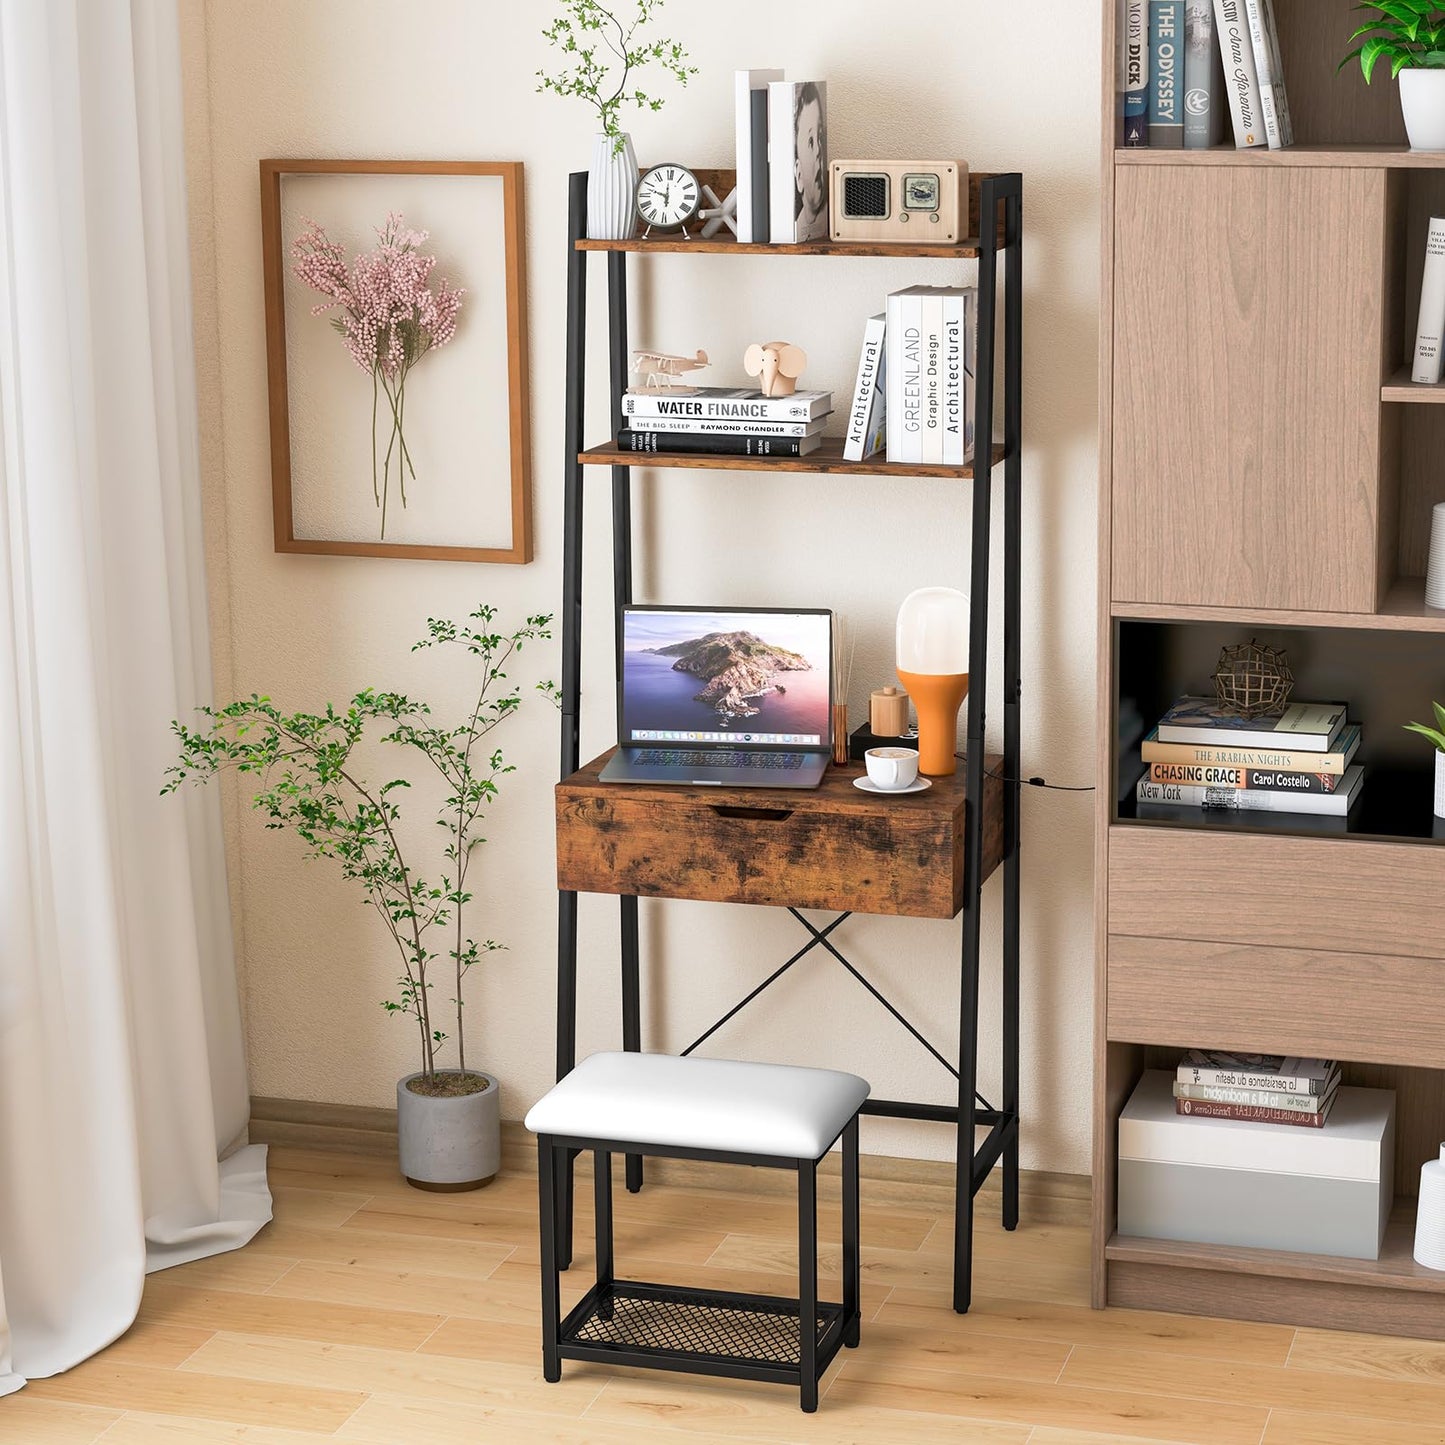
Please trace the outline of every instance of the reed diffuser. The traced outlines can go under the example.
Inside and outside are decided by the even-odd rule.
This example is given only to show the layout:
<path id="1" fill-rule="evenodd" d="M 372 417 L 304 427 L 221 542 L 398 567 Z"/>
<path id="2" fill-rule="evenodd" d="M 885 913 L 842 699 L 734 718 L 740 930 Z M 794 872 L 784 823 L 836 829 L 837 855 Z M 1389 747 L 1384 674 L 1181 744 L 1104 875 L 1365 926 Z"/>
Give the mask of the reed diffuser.
<path id="1" fill-rule="evenodd" d="M 849 744 L 847 704 L 857 638 L 852 635 L 845 618 L 835 612 L 833 622 L 832 699 L 833 760 L 838 766 L 849 762 Z"/>

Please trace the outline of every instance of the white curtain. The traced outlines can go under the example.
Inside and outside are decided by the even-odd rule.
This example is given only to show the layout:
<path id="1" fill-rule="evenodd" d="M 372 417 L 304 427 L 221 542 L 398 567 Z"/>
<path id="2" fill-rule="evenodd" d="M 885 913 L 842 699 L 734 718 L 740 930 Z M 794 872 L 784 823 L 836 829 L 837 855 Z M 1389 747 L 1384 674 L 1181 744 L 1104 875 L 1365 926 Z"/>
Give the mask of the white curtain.
<path id="1" fill-rule="evenodd" d="M 244 1245 L 271 1215 L 263 1149 L 242 1147 L 248 1105 L 216 796 L 205 790 L 158 796 L 172 748 L 167 726 L 209 693 L 175 0 L 0 0 L 0 1394 L 73 1365 L 121 1335 L 134 1320 L 146 1271 Z"/>

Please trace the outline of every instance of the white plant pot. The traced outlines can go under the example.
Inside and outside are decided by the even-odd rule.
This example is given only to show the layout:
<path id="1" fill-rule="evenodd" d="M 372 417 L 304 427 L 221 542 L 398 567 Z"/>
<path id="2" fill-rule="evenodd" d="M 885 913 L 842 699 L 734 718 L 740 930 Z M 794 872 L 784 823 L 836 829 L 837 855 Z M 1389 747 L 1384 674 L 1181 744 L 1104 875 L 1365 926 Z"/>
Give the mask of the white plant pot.
<path id="1" fill-rule="evenodd" d="M 602 133 L 594 137 L 592 160 L 588 173 L 587 233 L 591 240 L 627 240 L 635 234 L 635 196 L 639 175 L 634 149 L 629 135 L 623 134 L 621 151 L 614 151 L 614 139 Z"/>
<path id="2" fill-rule="evenodd" d="M 1399 83 L 1404 121 L 1412 149 L 1419 151 L 1445 151 L 1445 69 L 1408 68 L 1400 72 Z"/>
<path id="3" fill-rule="evenodd" d="M 496 1079 L 488 1076 L 485 1090 L 455 1097 L 435 1097 L 416 1093 L 407 1086 L 422 1074 L 412 1074 L 397 1082 L 399 1158 L 402 1173 L 413 1186 L 435 1191 L 457 1191 L 479 1188 L 497 1174 L 500 1163 L 499 1087 Z"/>
<path id="4" fill-rule="evenodd" d="M 1445 753 L 1437 750 L 1435 754 L 1435 775 L 1434 816 L 1439 819 L 1445 819 Z"/>

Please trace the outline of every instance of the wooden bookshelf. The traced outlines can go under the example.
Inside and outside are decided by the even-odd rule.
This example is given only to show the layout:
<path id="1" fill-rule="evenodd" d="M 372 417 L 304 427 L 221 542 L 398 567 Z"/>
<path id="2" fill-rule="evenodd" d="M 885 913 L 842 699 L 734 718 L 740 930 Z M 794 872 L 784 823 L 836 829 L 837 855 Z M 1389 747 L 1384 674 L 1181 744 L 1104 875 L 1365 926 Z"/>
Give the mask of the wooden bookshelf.
<path id="1" fill-rule="evenodd" d="M 803 457 L 753 457 L 725 454 L 701 454 L 659 451 L 636 452 L 619 448 L 613 443 L 592 447 L 578 455 L 582 464 L 654 468 L 833 474 L 905 478 L 935 478 L 963 481 L 975 479 L 975 467 L 916 463 L 890 463 L 879 456 L 861 461 L 843 460 L 843 438 L 824 438 L 821 448 Z M 1006 448 L 997 445 L 993 450 L 995 465 L 1005 461 Z"/>
<path id="2" fill-rule="evenodd" d="M 945 260 L 978 258 L 979 250 L 977 239 L 967 239 L 958 244 L 906 245 L 824 242 L 796 244 L 739 243 L 729 231 L 709 239 L 668 236 L 648 237 L 639 236 L 626 240 L 578 240 L 577 250 L 656 254 L 759 256 L 839 257 L 849 258 L 868 257 Z"/>
<path id="3" fill-rule="evenodd" d="M 1408 150 L 1395 86 L 1335 70 L 1355 23 L 1350 0 L 1274 0 L 1297 145 L 1286 151 L 1118 149 L 1115 130 L 1115 3 L 1102 0 L 1104 113 L 1101 297 L 1098 736 L 1096 834 L 1093 1302 L 1445 1339 L 1445 1278 L 1412 1262 L 1413 1191 L 1445 1132 L 1445 1029 L 1418 1005 L 1445 974 L 1445 941 L 1427 917 L 1445 894 L 1445 826 L 1431 818 L 1428 750 L 1416 751 L 1402 724 L 1426 711 L 1445 674 L 1445 611 L 1425 607 L 1423 576 L 1432 504 L 1445 499 L 1445 390 L 1409 382 L 1426 219 L 1445 205 L 1445 156 Z M 1346 1060 L 1348 1081 L 1396 1090 L 1395 1211 L 1378 1261 L 1120 1237 L 1116 1207 L 1118 1118 L 1145 1068 L 1171 1068 L 1184 1047 L 1327 1055 Z M 1253 639 L 1290 649 L 1298 696 L 1346 700 L 1363 731 L 1364 792 L 1347 819 L 1134 809 L 1138 740 L 1119 741 L 1124 698 L 1150 726 L 1177 692 L 1205 687 L 1221 645 Z"/>

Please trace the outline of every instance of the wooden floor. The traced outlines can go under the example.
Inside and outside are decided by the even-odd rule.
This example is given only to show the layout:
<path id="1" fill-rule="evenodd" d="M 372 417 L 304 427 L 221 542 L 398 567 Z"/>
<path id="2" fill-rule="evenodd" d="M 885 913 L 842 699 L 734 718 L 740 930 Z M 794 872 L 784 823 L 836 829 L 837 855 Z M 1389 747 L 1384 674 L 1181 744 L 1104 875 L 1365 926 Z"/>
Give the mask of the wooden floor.
<path id="1" fill-rule="evenodd" d="M 1146 1440 L 1219 1445 L 1418 1445 L 1445 1441 L 1445 1345 L 1086 1308 L 1086 1236 L 1081 1224 L 1028 1224 L 1010 1237 L 989 1216 L 979 1229 L 977 1305 L 966 1319 L 949 1311 L 949 1223 L 942 1189 L 864 1179 L 864 1339 L 830 1369 L 819 1414 L 805 1418 L 788 1389 L 568 1364 L 560 1385 L 544 1384 L 539 1368 L 535 1180 L 518 1169 L 476 1195 L 436 1196 L 409 1189 L 385 1160 L 272 1147 L 276 1220 L 245 1250 L 150 1276 L 139 1321 L 124 1339 L 75 1370 L 0 1400 L 0 1440 L 7 1445 L 202 1445 L 313 1445 L 325 1438 L 368 1445 L 439 1445 L 536 1441 L 583 1445 L 666 1445 L 670 1441 L 983 1442 L 987 1445 L 1091 1445 Z M 780 1193 L 732 1193 L 667 1182 L 633 1198 L 618 1190 L 619 1265 L 623 1274 L 789 1293 L 795 1223 L 788 1199 Z M 590 1260 L 585 1229 L 563 1302 L 580 1293 Z M 836 1214 L 827 1206 L 825 1277 L 838 1272 Z"/>

